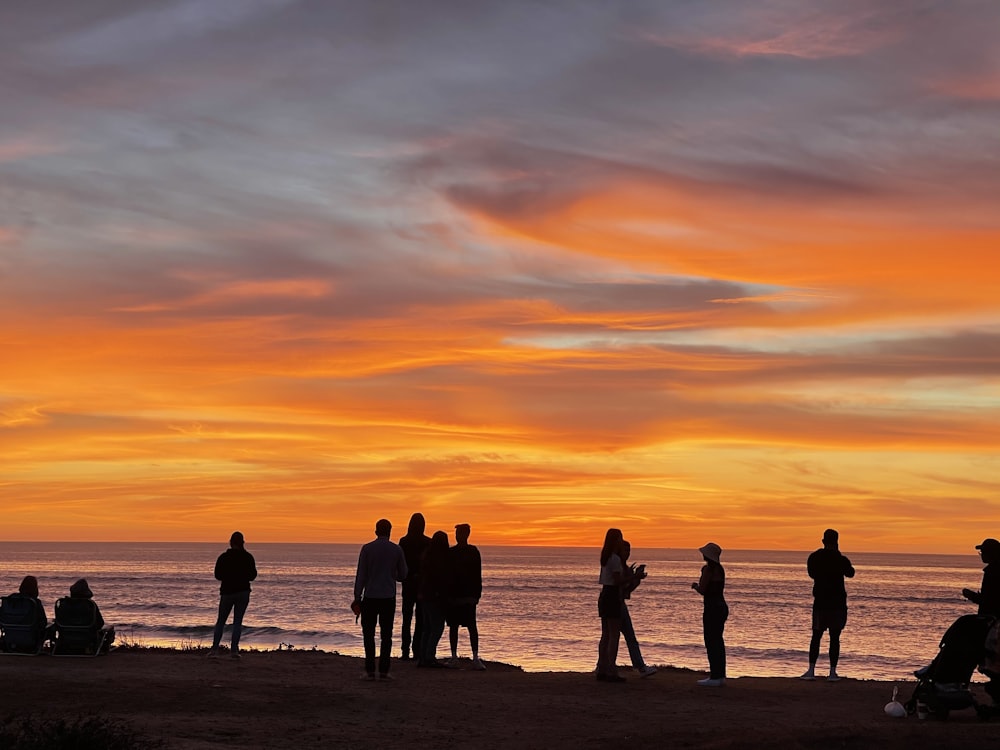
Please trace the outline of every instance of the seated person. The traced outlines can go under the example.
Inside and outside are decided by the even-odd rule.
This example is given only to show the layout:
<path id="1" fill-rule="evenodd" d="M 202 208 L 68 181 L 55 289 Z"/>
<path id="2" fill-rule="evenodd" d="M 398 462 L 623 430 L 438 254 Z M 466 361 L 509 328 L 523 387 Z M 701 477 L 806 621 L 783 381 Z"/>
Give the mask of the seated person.
<path id="1" fill-rule="evenodd" d="M 103 642 L 102 651 L 107 651 L 110 647 L 114 640 L 115 635 L 114 626 L 105 627 L 105 622 L 98 606 L 93 600 L 93 594 L 86 579 L 78 579 L 70 588 L 70 594 L 69 598 L 72 600 L 87 600 L 92 601 L 95 618 L 96 637 L 95 642 L 100 643 L 103 637 Z"/>
<path id="2" fill-rule="evenodd" d="M 30 575 L 24 577 L 17 592 L 4 598 L 11 600 L 29 600 L 34 614 L 32 625 L 34 631 L 35 643 L 40 648 L 41 644 L 52 636 L 53 628 L 48 627 L 44 607 L 38 598 L 39 592 L 37 579 Z M 22 642 L 13 649 L 20 651 L 31 647 Z M 14 644 L 4 643 L 4 651 Z M 22 620 L 22 624 L 27 624 L 28 620 Z"/>

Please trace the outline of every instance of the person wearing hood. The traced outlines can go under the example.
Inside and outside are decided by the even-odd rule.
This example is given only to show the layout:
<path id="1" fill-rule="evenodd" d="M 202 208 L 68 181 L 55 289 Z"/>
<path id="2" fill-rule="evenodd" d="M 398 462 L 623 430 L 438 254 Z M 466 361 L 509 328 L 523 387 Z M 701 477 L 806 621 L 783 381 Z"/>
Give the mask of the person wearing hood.
<path id="1" fill-rule="evenodd" d="M 106 624 L 102 614 L 96 602 L 93 602 L 96 628 L 99 632 L 98 642 L 101 642 L 101 636 L 103 636 L 103 643 L 102 650 L 108 651 L 115 638 L 115 630 L 113 626 L 105 627 Z M 84 599 L 93 601 L 93 593 L 86 579 L 80 579 L 70 586 L 69 593 L 71 599 Z"/>
<path id="2" fill-rule="evenodd" d="M 406 534 L 397 542 L 403 550 L 408 573 L 401 586 L 402 602 L 402 623 L 401 630 L 402 660 L 411 659 L 411 645 L 413 657 L 418 655 L 422 636 L 422 604 L 418 597 L 420 584 L 421 561 L 431 540 L 425 533 L 426 524 L 423 514 L 417 511 L 411 516 Z"/>
<path id="3" fill-rule="evenodd" d="M 243 618 L 248 607 L 251 593 L 251 582 L 257 578 L 258 573 L 253 555 L 245 549 L 245 537 L 240 531 L 234 531 L 230 539 L 230 547 L 217 558 L 214 573 L 215 579 L 220 581 L 220 597 L 218 615 L 213 634 L 213 643 L 207 655 L 212 658 L 217 657 L 229 613 L 233 611 L 233 624 L 231 638 L 231 658 L 238 660 L 241 656 L 239 647 L 242 631 Z"/>

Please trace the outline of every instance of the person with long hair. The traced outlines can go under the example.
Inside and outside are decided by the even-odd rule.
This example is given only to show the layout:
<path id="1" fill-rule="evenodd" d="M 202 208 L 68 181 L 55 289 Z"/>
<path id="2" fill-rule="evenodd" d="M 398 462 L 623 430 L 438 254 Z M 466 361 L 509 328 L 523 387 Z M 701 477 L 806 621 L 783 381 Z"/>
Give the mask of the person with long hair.
<path id="1" fill-rule="evenodd" d="M 419 584 L 419 600 L 422 606 L 423 620 L 420 646 L 417 666 L 442 668 L 446 665 L 436 659 L 436 651 L 445 626 L 446 609 L 452 582 L 449 549 L 449 540 L 446 532 L 438 530 L 432 536 L 421 563 L 421 576 Z"/>
<path id="2" fill-rule="evenodd" d="M 617 673 L 617 658 L 621 631 L 623 598 L 623 586 L 625 582 L 625 569 L 623 561 L 623 535 L 621 529 L 611 528 L 607 530 L 600 557 L 601 566 L 599 580 L 602 587 L 598 602 L 598 610 L 601 620 L 601 633 L 597 671 L 597 680 L 608 682 L 624 682 L 625 678 Z"/>
<path id="3" fill-rule="evenodd" d="M 705 563 L 701 570 L 700 581 L 691 584 L 692 588 L 703 596 L 704 603 L 703 616 L 703 632 L 710 670 L 709 677 L 698 681 L 700 686 L 717 687 L 725 685 L 726 675 L 726 657 L 724 637 L 724 628 L 730 611 L 724 597 L 725 579 L 725 572 L 720 560 L 722 549 L 718 544 L 710 542 L 699 549 Z"/>

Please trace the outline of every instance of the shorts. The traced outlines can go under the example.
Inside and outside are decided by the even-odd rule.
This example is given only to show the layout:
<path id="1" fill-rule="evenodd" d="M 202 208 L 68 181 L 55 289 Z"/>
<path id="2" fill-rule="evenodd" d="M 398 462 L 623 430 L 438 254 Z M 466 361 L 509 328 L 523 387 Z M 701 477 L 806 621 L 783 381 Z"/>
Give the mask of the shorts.
<path id="1" fill-rule="evenodd" d="M 476 625 L 476 604 L 464 603 L 457 603 L 449 606 L 446 613 L 446 620 L 448 625 L 454 627 L 461 626 L 468 627 Z"/>
<path id="2" fill-rule="evenodd" d="M 818 609 L 814 608 L 812 615 L 812 630 L 815 632 L 822 632 L 828 630 L 832 632 L 840 632 L 845 628 L 847 621 L 847 609 Z"/>
<path id="3" fill-rule="evenodd" d="M 598 608 L 599 616 L 603 619 L 621 619 L 622 615 L 622 596 L 620 587 L 613 585 L 603 585 L 598 602 Z"/>

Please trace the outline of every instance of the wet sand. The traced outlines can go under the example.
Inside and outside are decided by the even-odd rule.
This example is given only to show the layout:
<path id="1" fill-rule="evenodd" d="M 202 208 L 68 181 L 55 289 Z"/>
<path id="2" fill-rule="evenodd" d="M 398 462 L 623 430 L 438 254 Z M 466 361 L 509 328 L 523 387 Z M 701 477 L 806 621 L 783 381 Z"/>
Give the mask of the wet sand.
<path id="1" fill-rule="evenodd" d="M 982 723 L 971 709 L 953 713 L 947 721 L 888 718 L 882 711 L 892 692 L 892 683 L 850 680 L 807 683 L 794 678 L 739 678 L 719 689 L 694 684 L 703 674 L 666 668 L 646 679 L 625 670 L 626 684 L 601 683 L 588 673 L 526 673 L 515 667 L 487 662 L 487 672 L 472 671 L 467 659 L 455 670 L 417 669 L 412 662 L 393 661 L 393 681 L 361 681 L 362 663 L 358 658 L 313 651 L 248 652 L 241 660 L 205 658 L 199 651 L 118 650 L 100 658 L 0 657 L 4 688 L 0 693 L 0 716 L 31 713 L 41 717 L 104 716 L 127 721 L 141 734 L 162 740 L 166 748 L 182 750 L 217 748 L 568 748 L 871 748 L 892 749 L 990 747 L 1000 742 L 1000 720 Z M 901 699 L 908 698 L 914 683 L 900 682 Z"/>

